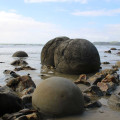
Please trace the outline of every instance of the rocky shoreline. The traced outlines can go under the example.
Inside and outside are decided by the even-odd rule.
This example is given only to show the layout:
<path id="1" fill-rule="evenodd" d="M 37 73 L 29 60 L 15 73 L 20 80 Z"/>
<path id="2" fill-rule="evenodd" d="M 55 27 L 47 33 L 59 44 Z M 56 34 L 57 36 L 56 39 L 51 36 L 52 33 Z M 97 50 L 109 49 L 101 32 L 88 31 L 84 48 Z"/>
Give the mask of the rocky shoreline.
<path id="1" fill-rule="evenodd" d="M 36 86 L 30 74 L 29 74 L 22 76 L 16 73 L 16 71 L 27 70 L 35 70 L 35 68 L 30 67 L 26 61 L 24 61 L 24 59 L 19 58 L 10 64 L 15 66 L 15 68 L 13 71 L 9 70 L 5 70 L 3 73 L 7 75 L 6 84 L 5 86 L 0 86 L 0 120 L 35 120 L 60 119 L 64 119 L 64 117 L 59 117 L 51 115 L 47 115 L 34 108 L 32 104 L 32 98 L 34 91 L 36 88 Z M 118 111 L 120 110 L 120 80 L 119 75 L 117 72 L 119 67 L 120 66 L 116 65 L 109 69 L 101 70 L 90 76 L 87 75 L 89 74 L 79 74 L 81 75 L 77 79 L 72 82 L 75 84 L 79 87 L 82 92 L 84 99 L 84 107 L 85 113 L 91 111 L 96 111 L 99 109 L 99 113 L 102 114 L 104 113 L 104 110 L 100 109 L 101 108 L 103 108 L 105 104 L 102 100 L 102 99 L 107 98 L 107 107 L 114 109 Z M 54 66 L 46 65 L 41 69 L 44 71 L 48 70 L 53 71 L 56 69 Z M 81 85 L 84 85 L 83 90 L 81 86 Z M 25 53 L 25 57 L 29 57 Z M 18 52 L 17 53 L 17 57 L 19 57 Z M 81 115 L 78 119 L 80 118 L 82 120 Z M 45 75 L 41 75 L 42 78 Z M 70 117 L 66 118 L 65 117 L 66 120 Z M 119 117 L 118 119 L 115 120 L 119 120 Z M 70 119 L 72 120 L 72 117 Z M 75 116 L 74 120 L 75 118 L 77 119 Z M 112 48 L 111 51 L 113 50 Z"/>

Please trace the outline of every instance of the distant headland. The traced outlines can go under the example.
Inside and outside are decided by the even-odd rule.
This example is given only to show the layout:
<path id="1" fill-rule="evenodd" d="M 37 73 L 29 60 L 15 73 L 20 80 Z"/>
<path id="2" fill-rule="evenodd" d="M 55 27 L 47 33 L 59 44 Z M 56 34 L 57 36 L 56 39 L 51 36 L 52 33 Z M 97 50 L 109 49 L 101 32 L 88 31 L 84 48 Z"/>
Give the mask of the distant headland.
<path id="1" fill-rule="evenodd" d="M 120 46 L 120 42 L 116 41 L 112 42 L 93 42 L 94 45 L 115 45 Z"/>

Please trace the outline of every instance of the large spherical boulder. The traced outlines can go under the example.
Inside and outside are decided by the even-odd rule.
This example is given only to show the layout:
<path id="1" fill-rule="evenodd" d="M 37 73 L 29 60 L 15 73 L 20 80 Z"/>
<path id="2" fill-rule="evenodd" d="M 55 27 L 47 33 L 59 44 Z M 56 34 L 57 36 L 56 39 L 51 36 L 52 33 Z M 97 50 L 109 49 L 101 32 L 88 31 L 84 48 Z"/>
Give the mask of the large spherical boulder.
<path id="1" fill-rule="evenodd" d="M 41 82 L 37 88 L 35 90 L 32 97 L 32 103 L 34 108 L 43 113 L 49 115 L 54 115 L 59 116 L 70 115 L 75 114 L 82 113 L 84 109 L 84 99 L 82 94 L 79 88 L 73 83 L 69 80 L 64 78 L 58 77 L 51 77 L 53 78 L 49 78 Z"/>
<path id="2" fill-rule="evenodd" d="M 65 37 L 57 37 L 47 42 L 43 48 L 41 54 L 41 63 L 44 65 L 49 65 L 54 66 L 54 52 L 57 47 L 64 41 L 68 40 L 70 38 L 63 36 Z"/>
<path id="3" fill-rule="evenodd" d="M 28 54 L 26 52 L 22 51 L 18 51 L 14 53 L 12 57 L 28 57 Z"/>
<path id="4" fill-rule="evenodd" d="M 87 73 L 91 73 L 99 70 L 100 66 L 100 59 L 99 54 L 96 48 L 92 43 L 87 40 L 83 39 L 72 39 L 74 40 L 66 41 L 65 41 L 58 46 L 55 51 L 54 56 L 54 61 L 56 69 L 58 72 L 70 74 L 74 74 Z"/>

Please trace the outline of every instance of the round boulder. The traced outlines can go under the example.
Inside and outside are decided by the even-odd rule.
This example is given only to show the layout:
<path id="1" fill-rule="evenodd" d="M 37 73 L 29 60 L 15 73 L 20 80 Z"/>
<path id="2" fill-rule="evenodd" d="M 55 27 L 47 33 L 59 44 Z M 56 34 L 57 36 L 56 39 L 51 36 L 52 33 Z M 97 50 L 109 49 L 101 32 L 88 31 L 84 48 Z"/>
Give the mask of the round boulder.
<path id="1" fill-rule="evenodd" d="M 83 39 L 72 39 L 74 40 L 65 41 L 58 46 L 55 51 L 54 55 L 54 59 L 56 70 L 59 72 L 69 74 L 73 74 L 90 73 L 95 72 L 99 70 L 100 66 L 100 59 L 99 54 L 96 48 L 92 43 L 87 40 Z"/>
<path id="2" fill-rule="evenodd" d="M 26 52 L 22 51 L 18 51 L 14 53 L 12 57 L 28 57 L 28 54 Z"/>
<path id="3" fill-rule="evenodd" d="M 43 48 L 41 54 L 41 61 L 42 65 L 47 65 L 54 66 L 54 52 L 57 47 L 64 41 L 68 40 L 69 38 L 64 36 L 62 37 L 57 37 L 47 42 Z"/>
<path id="4" fill-rule="evenodd" d="M 84 99 L 82 94 L 79 88 L 73 83 L 69 80 L 61 77 L 51 77 L 41 82 L 35 90 L 32 97 L 32 104 L 34 108 L 38 110 L 38 111 L 48 115 L 62 116 L 67 115 L 78 114 L 83 112 L 84 108 Z"/>

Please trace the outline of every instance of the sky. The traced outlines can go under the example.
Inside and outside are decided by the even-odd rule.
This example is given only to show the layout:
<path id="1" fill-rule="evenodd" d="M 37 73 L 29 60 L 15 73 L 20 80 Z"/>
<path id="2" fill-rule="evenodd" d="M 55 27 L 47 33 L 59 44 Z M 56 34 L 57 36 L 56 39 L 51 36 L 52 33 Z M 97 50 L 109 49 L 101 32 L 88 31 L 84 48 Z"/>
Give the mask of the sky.
<path id="1" fill-rule="evenodd" d="M 96 42 L 94 41 L 101 42 L 99 41 L 108 42 L 119 41 L 120 43 L 120 0 L 0 0 L 0 43 L 5 43 L 10 44 L 15 43 L 15 44 L 19 43 L 24 44 L 44 44 L 48 41 L 56 37 L 61 36 L 66 36 L 70 38 L 83 38 L 88 40 L 92 42 Z"/>

